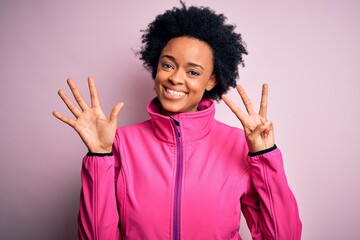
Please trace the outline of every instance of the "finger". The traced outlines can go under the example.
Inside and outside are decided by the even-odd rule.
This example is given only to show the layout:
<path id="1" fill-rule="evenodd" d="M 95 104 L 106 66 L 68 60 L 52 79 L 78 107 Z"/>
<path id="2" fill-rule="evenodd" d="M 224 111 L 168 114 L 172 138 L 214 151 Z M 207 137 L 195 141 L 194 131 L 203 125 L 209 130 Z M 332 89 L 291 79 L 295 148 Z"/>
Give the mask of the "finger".
<path id="1" fill-rule="evenodd" d="M 245 106 L 247 111 L 249 114 L 250 115 L 256 114 L 251 101 L 247 94 L 243 88 L 239 83 L 236 87 L 237 90 L 240 95 Z"/>
<path id="2" fill-rule="evenodd" d="M 111 124 L 117 125 L 116 122 L 117 124 L 118 115 L 120 111 L 124 105 L 124 103 L 120 102 L 122 103 L 119 103 L 113 108 L 111 113 L 110 116 L 109 120 Z"/>
<path id="3" fill-rule="evenodd" d="M 93 107 L 100 107 L 101 105 L 100 106 L 100 101 L 98 95 L 97 89 L 96 88 L 94 79 L 91 77 L 89 77 L 88 80 L 88 84 L 90 92 L 91 99 L 91 103 Z"/>
<path id="4" fill-rule="evenodd" d="M 244 120 L 246 116 L 244 112 L 235 104 L 230 99 L 227 95 L 222 95 L 221 97 L 222 99 L 225 103 L 237 117 L 242 123 L 243 121 Z"/>
<path id="5" fill-rule="evenodd" d="M 262 95 L 260 104 L 260 108 L 259 115 L 264 118 L 266 119 L 267 115 L 268 98 L 268 86 L 267 84 L 263 84 L 262 89 Z"/>
<path id="6" fill-rule="evenodd" d="M 56 118 L 67 124 L 72 127 L 74 127 L 75 123 L 75 121 L 66 116 L 61 114 L 61 113 L 54 111 L 53 114 Z"/>
<path id="7" fill-rule="evenodd" d="M 78 117 L 81 113 L 80 111 L 71 101 L 61 89 L 60 91 L 59 89 L 58 94 L 68 108 L 74 115 L 76 117 Z"/>
<path id="8" fill-rule="evenodd" d="M 273 129 L 274 131 L 273 125 L 271 122 L 270 126 L 263 131 L 264 136 L 268 137 L 273 135 Z"/>
<path id="9" fill-rule="evenodd" d="M 269 121 L 265 121 L 265 122 L 258 125 L 251 134 L 252 135 L 251 137 L 255 139 L 256 138 L 260 135 L 263 134 L 268 135 L 270 131 L 271 126 L 272 128 L 272 123 Z"/>
<path id="10" fill-rule="evenodd" d="M 68 85 L 70 88 L 72 92 L 75 99 L 79 105 L 82 110 L 84 111 L 89 108 L 88 107 L 82 96 L 77 87 L 72 79 L 68 79 L 67 81 Z"/>

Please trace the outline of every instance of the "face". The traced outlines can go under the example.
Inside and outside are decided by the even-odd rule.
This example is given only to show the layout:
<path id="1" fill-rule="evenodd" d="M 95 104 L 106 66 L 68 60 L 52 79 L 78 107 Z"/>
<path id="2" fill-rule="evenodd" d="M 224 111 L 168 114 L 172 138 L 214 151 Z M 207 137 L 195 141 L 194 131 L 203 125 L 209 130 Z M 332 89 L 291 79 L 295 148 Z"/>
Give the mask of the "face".
<path id="1" fill-rule="evenodd" d="M 155 80 L 155 90 L 162 107 L 162 114 L 167 115 L 184 112 L 193 112 L 197 111 L 197 107 L 203 96 L 205 90 L 210 91 L 216 84 L 216 78 L 213 72 L 213 58 L 211 49 L 207 43 L 190 37 L 178 37 L 170 40 L 163 49 L 160 56 L 157 69 L 157 74 Z"/>

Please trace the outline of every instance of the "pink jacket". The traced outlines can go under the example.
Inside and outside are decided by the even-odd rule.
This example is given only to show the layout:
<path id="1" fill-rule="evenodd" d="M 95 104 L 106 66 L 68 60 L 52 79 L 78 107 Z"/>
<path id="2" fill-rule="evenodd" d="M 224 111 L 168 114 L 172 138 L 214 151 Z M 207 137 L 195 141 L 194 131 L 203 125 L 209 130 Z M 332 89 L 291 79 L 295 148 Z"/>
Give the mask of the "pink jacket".
<path id="1" fill-rule="evenodd" d="M 160 106 L 155 98 L 147 107 L 152 119 L 132 126 L 122 127 L 117 130 L 112 154 L 105 155 L 97 154 L 89 154 L 84 157 L 81 176 L 82 184 L 79 218 L 79 239 L 125 239 L 136 240 L 141 239 L 160 240 L 164 239 L 180 240 L 239 239 L 240 211 L 242 211 L 254 239 L 281 239 L 285 240 L 300 239 L 302 226 L 299 217 L 296 201 L 287 183 L 280 151 L 276 147 L 249 157 L 246 141 L 242 130 L 228 126 L 214 119 L 215 110 L 214 101 L 204 100 L 199 105 L 200 111 L 193 113 L 183 113 L 170 117 L 159 114 Z"/>

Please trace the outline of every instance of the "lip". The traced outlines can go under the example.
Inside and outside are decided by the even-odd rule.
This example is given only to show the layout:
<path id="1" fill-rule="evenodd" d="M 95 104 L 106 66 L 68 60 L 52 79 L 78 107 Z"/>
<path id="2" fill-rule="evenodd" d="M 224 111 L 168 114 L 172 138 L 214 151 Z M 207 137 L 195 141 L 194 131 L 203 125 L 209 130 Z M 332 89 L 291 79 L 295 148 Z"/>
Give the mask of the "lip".
<path id="1" fill-rule="evenodd" d="M 164 86 L 163 87 L 163 92 L 166 98 L 171 99 L 176 99 L 174 100 L 185 98 L 188 93 L 188 92 L 180 90 L 178 90 Z M 186 94 L 182 95 L 177 96 L 172 94 L 167 91 L 167 89 L 179 92 L 182 92 Z"/>

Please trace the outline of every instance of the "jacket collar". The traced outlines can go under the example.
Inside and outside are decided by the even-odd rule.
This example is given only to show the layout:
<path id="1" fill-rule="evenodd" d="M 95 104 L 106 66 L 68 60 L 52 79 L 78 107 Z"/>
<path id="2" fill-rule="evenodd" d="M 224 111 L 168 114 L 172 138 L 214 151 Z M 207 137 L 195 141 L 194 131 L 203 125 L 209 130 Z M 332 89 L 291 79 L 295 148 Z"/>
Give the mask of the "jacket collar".
<path id="1" fill-rule="evenodd" d="M 171 116 L 166 116 L 161 114 L 161 105 L 158 99 L 154 98 L 147 106 L 147 110 L 151 118 L 152 128 L 156 137 L 160 140 L 166 142 L 172 143 L 176 142 L 175 135 L 174 124 L 173 119 L 175 119 L 179 122 L 179 126 L 181 133 L 181 138 L 183 142 L 188 142 L 200 140 L 208 134 L 212 128 L 215 121 L 214 117 L 215 113 L 215 105 L 214 100 L 204 99 L 200 102 L 198 107 L 199 111 L 195 112 L 187 113 L 179 113 Z"/>

